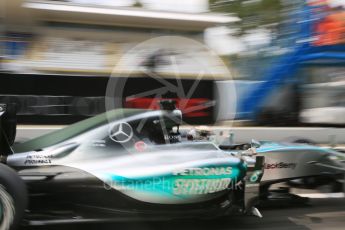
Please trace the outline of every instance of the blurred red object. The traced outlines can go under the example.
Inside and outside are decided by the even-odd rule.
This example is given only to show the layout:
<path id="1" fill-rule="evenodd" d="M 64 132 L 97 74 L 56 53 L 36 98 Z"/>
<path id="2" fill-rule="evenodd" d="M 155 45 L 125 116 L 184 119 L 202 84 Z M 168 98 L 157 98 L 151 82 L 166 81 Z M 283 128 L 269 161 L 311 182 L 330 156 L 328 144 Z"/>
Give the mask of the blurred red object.
<path id="1" fill-rule="evenodd" d="M 325 17 L 316 27 L 317 39 L 313 44 L 319 46 L 330 45 L 345 44 L 345 12 L 337 12 L 339 13 L 334 13 Z"/>
<path id="2" fill-rule="evenodd" d="M 206 104 L 211 101 L 210 100 L 206 98 L 190 98 L 186 99 L 182 98 L 127 98 L 125 102 L 125 107 L 128 108 L 132 108 L 151 109 L 156 110 L 160 109 L 159 105 L 159 101 L 164 100 L 174 100 L 176 103 L 176 107 L 181 110 L 184 116 L 187 117 L 205 117 L 210 116 L 210 112 L 206 110 L 210 107 Z"/>

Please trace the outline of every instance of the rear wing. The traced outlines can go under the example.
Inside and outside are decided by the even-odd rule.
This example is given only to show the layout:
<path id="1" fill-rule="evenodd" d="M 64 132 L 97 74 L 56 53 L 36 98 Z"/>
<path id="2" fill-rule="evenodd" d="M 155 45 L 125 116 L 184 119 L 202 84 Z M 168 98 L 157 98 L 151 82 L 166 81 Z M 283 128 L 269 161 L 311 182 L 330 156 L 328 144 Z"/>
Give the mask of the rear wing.
<path id="1" fill-rule="evenodd" d="M 15 104 L 0 104 L 0 156 L 5 156 L 13 153 L 11 147 L 13 144 L 15 140 L 16 134 L 16 124 L 17 126 L 16 111 Z"/>

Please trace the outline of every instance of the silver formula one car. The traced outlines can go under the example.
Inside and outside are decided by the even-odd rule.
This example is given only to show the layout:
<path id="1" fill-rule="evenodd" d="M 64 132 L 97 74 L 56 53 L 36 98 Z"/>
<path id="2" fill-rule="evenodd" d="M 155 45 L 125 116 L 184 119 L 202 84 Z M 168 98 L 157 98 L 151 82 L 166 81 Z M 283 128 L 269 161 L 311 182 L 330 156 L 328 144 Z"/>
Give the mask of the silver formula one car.
<path id="1" fill-rule="evenodd" d="M 282 146 L 268 147 L 269 143 L 258 143 L 254 141 L 248 146 L 242 148 L 232 145 L 218 147 L 209 141 L 199 140 L 189 140 L 181 135 L 179 128 L 182 118 L 181 112 L 169 104 L 162 103 L 162 110 L 156 111 L 149 110 L 123 109 L 111 111 L 44 136 L 19 144 L 13 144 L 15 133 L 15 121 L 11 107 L 0 105 L 1 126 L 0 161 L 0 229 L 13 229 L 21 223 L 36 225 L 87 222 L 123 221 L 132 220 L 156 220 L 186 218 L 212 218 L 233 214 L 251 214 L 262 216 L 255 206 L 261 200 L 267 198 L 266 190 L 271 184 L 293 179 L 326 174 L 342 174 L 342 156 L 336 152 L 322 151 L 318 154 L 314 154 L 315 150 L 305 146 L 295 151 L 290 151 L 287 145 L 282 152 Z"/>
<path id="2" fill-rule="evenodd" d="M 13 229 L 22 223 L 36 225 L 87 222 L 124 221 L 133 220 L 157 220 L 187 218 L 212 218 L 232 214 L 260 214 L 254 206 L 259 194 L 259 185 L 263 172 L 264 157 L 234 154 L 221 150 L 211 142 L 202 142 L 182 141 L 178 127 L 181 122 L 181 112 L 162 102 L 163 110 L 156 111 L 148 110 L 124 109 L 114 110 L 70 126 L 56 132 L 19 144 L 13 144 L 16 126 L 12 108 L 5 105 L 0 105 L 1 128 L 0 177 L 0 230 Z"/>

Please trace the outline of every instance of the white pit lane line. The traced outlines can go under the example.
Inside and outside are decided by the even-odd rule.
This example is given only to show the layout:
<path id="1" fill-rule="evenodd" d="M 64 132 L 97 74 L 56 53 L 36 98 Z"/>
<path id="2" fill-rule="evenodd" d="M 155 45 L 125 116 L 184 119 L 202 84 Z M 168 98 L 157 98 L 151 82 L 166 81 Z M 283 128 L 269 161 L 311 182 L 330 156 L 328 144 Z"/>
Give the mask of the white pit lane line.
<path id="1" fill-rule="evenodd" d="M 315 199 L 321 199 L 338 198 L 345 198 L 345 194 L 343 193 L 308 193 L 310 194 L 306 193 L 303 193 L 299 194 L 295 194 L 301 197 L 305 197 Z"/>

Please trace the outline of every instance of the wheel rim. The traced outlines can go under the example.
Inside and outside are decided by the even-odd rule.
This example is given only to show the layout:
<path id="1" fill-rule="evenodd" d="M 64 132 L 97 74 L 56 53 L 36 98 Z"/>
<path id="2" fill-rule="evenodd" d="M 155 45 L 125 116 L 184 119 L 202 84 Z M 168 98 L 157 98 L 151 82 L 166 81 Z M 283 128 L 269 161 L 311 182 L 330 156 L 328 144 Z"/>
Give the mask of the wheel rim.
<path id="1" fill-rule="evenodd" d="M 0 230 L 9 230 L 13 221 L 15 212 L 14 203 L 12 198 L 2 185 L 0 185 Z"/>

